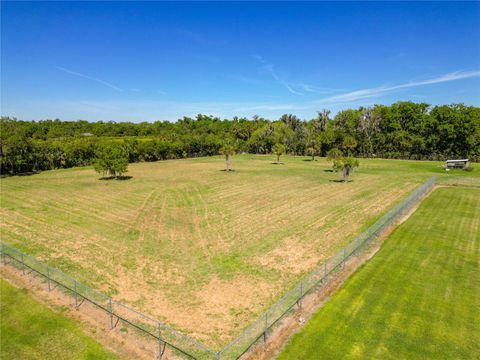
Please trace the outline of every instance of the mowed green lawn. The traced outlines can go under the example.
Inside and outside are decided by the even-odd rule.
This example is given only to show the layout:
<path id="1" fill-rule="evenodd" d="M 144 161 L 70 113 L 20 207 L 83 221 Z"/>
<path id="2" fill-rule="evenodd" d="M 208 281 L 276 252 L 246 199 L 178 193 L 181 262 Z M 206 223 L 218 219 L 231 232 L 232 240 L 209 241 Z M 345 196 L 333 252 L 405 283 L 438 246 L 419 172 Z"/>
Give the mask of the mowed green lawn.
<path id="1" fill-rule="evenodd" d="M 233 158 L 233 172 L 223 172 L 224 162 L 222 156 L 131 164 L 128 173 L 133 178 L 123 181 L 104 181 L 90 168 L 49 171 L 30 176 L 18 176 L 1 179 L 0 232 L 3 241 L 43 260 L 72 276 L 111 295 L 116 299 L 169 324 L 216 348 L 229 342 L 318 264 L 332 256 L 396 203 L 435 174 L 449 180 L 460 176 L 480 183 L 480 171 L 458 171 L 446 173 L 439 162 L 412 161 L 360 160 L 360 167 L 349 183 L 341 183 L 339 174 L 331 172 L 331 164 L 320 158 L 316 162 L 304 157 L 282 156 L 283 165 L 272 164 L 274 156 L 241 155 Z"/>
<path id="2" fill-rule="evenodd" d="M 280 355 L 278 359 L 480 359 L 480 188 L 438 188 L 423 202 L 416 212 L 389 237 L 379 252 L 355 274 L 342 287 L 313 317 L 304 328 L 292 338 Z"/>
<path id="3" fill-rule="evenodd" d="M 25 289 L 19 289 L 12 286 L 0 278 L 0 359 L 11 360 L 15 359 L 30 360 L 72 360 L 76 359 L 107 360 L 119 359 L 116 355 L 106 350 L 94 340 L 83 333 L 79 323 L 39 303 L 31 297 Z"/>

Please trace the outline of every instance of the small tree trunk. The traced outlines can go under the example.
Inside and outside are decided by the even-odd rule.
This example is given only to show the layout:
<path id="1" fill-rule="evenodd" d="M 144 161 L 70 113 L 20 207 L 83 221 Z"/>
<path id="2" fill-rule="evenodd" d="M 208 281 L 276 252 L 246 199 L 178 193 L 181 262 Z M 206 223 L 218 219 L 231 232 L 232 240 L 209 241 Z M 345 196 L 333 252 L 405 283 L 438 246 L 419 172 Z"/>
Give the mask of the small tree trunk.
<path id="1" fill-rule="evenodd" d="M 280 161 L 280 156 L 281 155 L 277 154 L 277 163 L 281 162 Z"/>

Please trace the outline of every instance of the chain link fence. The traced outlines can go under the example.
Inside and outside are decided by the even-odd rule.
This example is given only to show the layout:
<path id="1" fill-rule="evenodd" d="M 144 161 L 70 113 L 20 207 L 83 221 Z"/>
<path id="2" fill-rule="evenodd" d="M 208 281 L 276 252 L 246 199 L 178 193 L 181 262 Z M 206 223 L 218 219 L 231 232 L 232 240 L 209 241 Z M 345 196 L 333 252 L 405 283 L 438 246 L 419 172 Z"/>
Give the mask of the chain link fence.
<path id="1" fill-rule="evenodd" d="M 86 301 L 105 312 L 111 329 L 116 328 L 119 323 L 132 329 L 140 335 L 146 336 L 157 343 L 156 358 L 161 360 L 167 346 L 175 354 L 185 358 L 198 359 L 214 359 L 218 357 L 217 353 L 197 341 L 159 321 L 127 306 L 65 274 L 59 270 L 52 267 L 2 242 L 0 243 L 2 261 L 4 265 L 11 263 L 19 268 L 24 275 L 34 272 L 44 278 L 50 292 L 60 287 L 64 293 L 72 297 L 76 308 L 78 308 Z"/>
<path id="2" fill-rule="evenodd" d="M 268 339 L 269 334 L 277 323 L 288 314 L 292 312 L 296 304 L 299 304 L 303 297 L 313 291 L 318 287 L 326 283 L 329 277 L 344 267 L 346 261 L 353 256 L 358 254 L 387 228 L 398 219 L 431 189 L 435 184 L 435 176 L 422 185 L 400 203 L 393 208 L 372 225 L 368 229 L 330 259 L 321 264 L 304 278 L 301 282 L 288 292 L 268 309 L 259 319 L 244 331 L 234 340 L 220 351 L 220 359 L 237 359 L 241 357 L 251 348 L 256 344 L 262 341 L 266 344 Z"/>
<path id="3" fill-rule="evenodd" d="M 326 283 L 330 276 L 343 268 L 348 259 L 358 254 L 387 228 L 424 196 L 435 184 L 435 177 L 433 177 L 387 213 L 348 245 L 327 261 L 321 264 L 309 274 L 297 285 L 276 302 L 258 319 L 229 344 L 219 351 L 215 351 L 184 334 L 153 318 L 116 301 L 110 297 L 86 285 L 56 269 L 4 243 L 0 243 L 1 256 L 3 264 L 13 262 L 20 268 L 24 275 L 34 272 L 45 278 L 49 292 L 58 287 L 63 288 L 64 292 L 73 297 L 77 309 L 86 301 L 105 312 L 111 329 L 115 328 L 119 322 L 136 330 L 141 334 L 152 339 L 157 345 L 156 358 L 161 360 L 167 346 L 173 354 L 182 357 L 202 360 L 215 359 L 237 359 L 241 357 L 256 344 L 262 341 L 266 344 L 269 334 L 277 323 L 288 314 L 294 311 L 294 306 L 300 302 L 304 296 L 314 291 L 320 286 Z"/>
<path id="4" fill-rule="evenodd" d="M 480 187 L 480 178 L 468 177 L 462 177 L 458 176 L 452 177 L 448 176 L 444 176 L 437 180 L 437 184 L 439 185 L 450 186 L 473 187 Z"/>

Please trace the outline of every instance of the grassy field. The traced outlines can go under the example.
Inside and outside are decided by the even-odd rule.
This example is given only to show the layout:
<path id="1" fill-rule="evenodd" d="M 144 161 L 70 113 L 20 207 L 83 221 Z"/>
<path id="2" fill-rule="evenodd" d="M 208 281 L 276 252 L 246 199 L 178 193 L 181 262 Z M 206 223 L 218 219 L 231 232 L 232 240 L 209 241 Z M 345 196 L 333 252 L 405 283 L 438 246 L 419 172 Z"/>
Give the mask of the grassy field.
<path id="1" fill-rule="evenodd" d="M 243 155 L 234 157 L 234 171 L 229 173 L 222 171 L 224 165 L 221 157 L 204 158 L 133 164 L 129 168 L 130 180 L 118 181 L 98 180 L 99 176 L 90 168 L 51 171 L 31 176 L 1 178 L 1 236 L 2 240 L 42 259 L 87 283 L 144 312 L 152 315 L 184 331 L 215 348 L 228 342 L 311 269 L 344 246 L 389 208 L 434 174 L 449 179 L 458 176 L 479 177 L 480 171 L 445 173 L 437 162 L 361 160 L 361 166 L 350 183 L 338 183 L 339 175 L 330 171 L 331 166 L 323 159 L 308 161 L 301 157 L 282 157 L 285 165 L 274 165 L 272 156 Z"/>
<path id="2" fill-rule="evenodd" d="M 480 359 L 480 188 L 438 188 L 424 201 L 416 212 L 390 236 L 376 256 L 357 272 L 322 309 L 318 311 L 301 332 L 295 334 L 278 359 Z"/>
<path id="3" fill-rule="evenodd" d="M 45 360 L 69 360 L 82 359 L 109 360 L 118 359 L 117 356 L 107 351 L 99 344 L 80 330 L 80 325 L 75 321 L 64 317 L 61 313 L 61 309 L 57 312 L 39 303 L 31 297 L 25 289 L 19 289 L 12 286 L 0 278 L 0 333 L 0 359 Z"/>

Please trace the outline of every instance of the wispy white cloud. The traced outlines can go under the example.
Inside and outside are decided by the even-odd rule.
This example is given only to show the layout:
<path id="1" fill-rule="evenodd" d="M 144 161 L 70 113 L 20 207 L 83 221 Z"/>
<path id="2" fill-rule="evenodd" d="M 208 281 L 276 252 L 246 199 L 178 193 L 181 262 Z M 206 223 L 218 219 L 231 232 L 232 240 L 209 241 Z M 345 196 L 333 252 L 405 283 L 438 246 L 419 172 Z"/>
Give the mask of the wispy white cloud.
<path id="1" fill-rule="evenodd" d="M 324 87 L 320 87 L 308 84 L 301 82 L 296 82 L 286 81 L 284 77 L 279 76 L 275 69 L 275 65 L 265 60 L 261 55 L 256 54 L 251 56 L 262 65 L 260 69 L 264 72 L 270 74 L 273 79 L 287 89 L 290 93 L 302 96 L 306 95 L 300 91 L 310 93 L 325 94 L 329 94 L 337 92 L 343 89 L 336 89 Z"/>
<path id="2" fill-rule="evenodd" d="M 66 73 L 80 77 L 91 80 L 106 86 L 117 91 L 123 91 L 122 89 L 110 83 L 100 79 L 93 77 L 77 72 L 71 70 L 63 67 L 58 67 L 57 65 L 57 69 Z"/>
<path id="3" fill-rule="evenodd" d="M 318 101 L 320 103 L 348 103 L 357 101 L 363 99 L 378 97 L 398 90 L 446 82 L 475 77 L 480 77 L 480 70 L 473 70 L 471 71 L 457 71 L 445 74 L 437 77 L 419 81 L 412 81 L 402 84 L 390 86 L 383 86 L 372 88 L 368 88 L 345 93 L 325 98 Z"/>
<path id="4" fill-rule="evenodd" d="M 252 55 L 256 60 L 262 64 L 261 70 L 271 75 L 274 80 L 286 88 L 290 93 L 303 96 L 304 94 L 301 93 L 295 90 L 291 85 L 278 75 L 273 64 L 267 62 L 262 56 L 258 55 Z"/>
<path id="5" fill-rule="evenodd" d="M 337 92 L 342 91 L 342 89 L 338 89 L 325 87 L 320 87 L 304 83 L 290 83 L 288 84 L 294 87 L 298 87 L 302 89 L 303 91 L 312 93 L 325 94 L 329 94 Z"/>
<path id="6" fill-rule="evenodd" d="M 276 72 L 273 64 L 268 64 L 264 66 L 265 71 L 269 73 L 275 80 L 286 88 L 290 93 L 303 96 L 303 94 L 293 89 L 293 87 L 289 85 L 286 81 L 279 77 Z"/>

